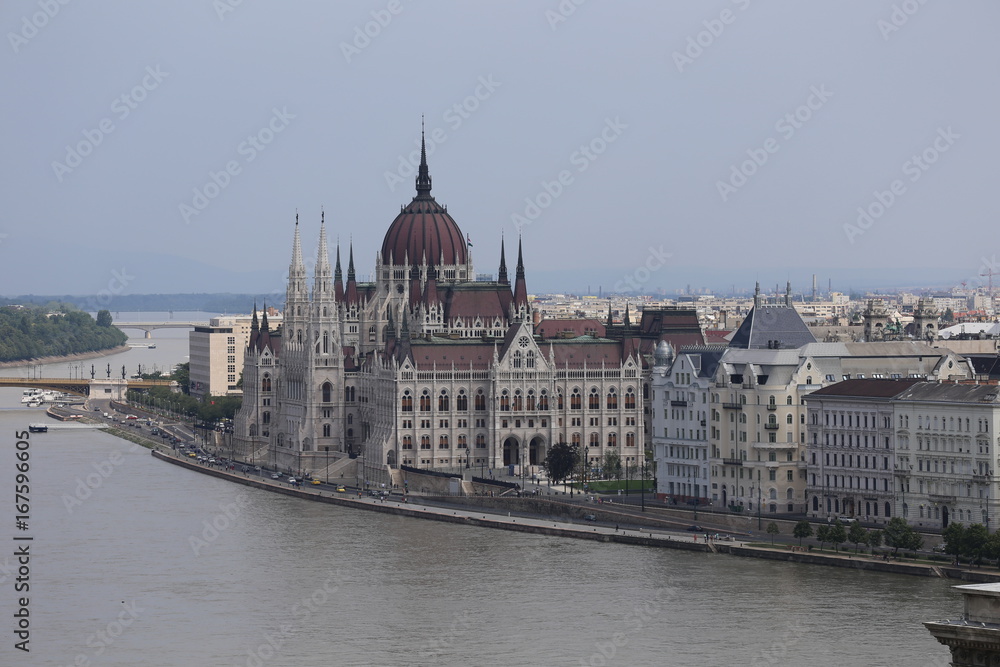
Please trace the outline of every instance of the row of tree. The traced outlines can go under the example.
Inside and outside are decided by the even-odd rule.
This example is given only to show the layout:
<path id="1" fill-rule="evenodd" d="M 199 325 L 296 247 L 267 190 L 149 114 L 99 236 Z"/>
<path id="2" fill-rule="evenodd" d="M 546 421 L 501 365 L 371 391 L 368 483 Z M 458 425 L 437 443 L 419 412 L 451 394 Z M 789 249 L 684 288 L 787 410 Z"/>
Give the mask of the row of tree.
<path id="1" fill-rule="evenodd" d="M 61 356 L 110 349 L 123 345 L 127 340 L 127 336 L 113 325 L 109 311 L 99 311 L 97 321 L 87 313 L 76 309 L 68 304 L 48 304 L 44 307 L 36 306 L 9 306 L 0 308 L 0 361 L 19 361 L 51 356 Z"/>
<path id="2" fill-rule="evenodd" d="M 854 544 L 856 553 L 862 543 L 873 550 L 884 545 L 893 549 L 893 556 L 900 550 L 914 551 L 921 548 L 924 539 L 902 518 L 897 517 L 890 520 L 884 529 L 866 529 L 857 521 L 852 521 L 848 528 L 838 519 L 830 524 L 820 526 L 814 531 L 811 523 L 805 520 L 799 521 L 793 529 L 793 536 L 799 539 L 800 546 L 803 539 L 815 536 L 820 543 L 821 548 L 826 544 L 832 544 L 837 551 L 844 542 Z M 773 536 L 778 533 L 778 525 L 772 522 L 766 531 Z"/>
<path id="3" fill-rule="evenodd" d="M 995 560 L 1000 559 L 1000 530 L 991 534 L 986 526 L 978 523 L 966 526 L 960 523 L 950 523 L 943 533 L 945 553 L 952 555 L 959 561 L 963 558 L 967 559 L 970 563 L 980 564 L 983 559 Z"/>
<path id="4" fill-rule="evenodd" d="M 148 390 L 129 390 L 127 396 L 130 402 L 140 405 L 167 410 L 197 420 L 205 425 L 211 425 L 221 420 L 233 419 L 241 404 L 242 396 L 207 396 L 201 399 L 189 395 L 190 377 L 190 363 L 178 364 L 172 375 L 166 376 L 159 372 L 141 375 L 145 379 L 167 379 L 175 381 L 180 385 L 182 392 L 175 392 L 167 387 L 154 387 Z"/>

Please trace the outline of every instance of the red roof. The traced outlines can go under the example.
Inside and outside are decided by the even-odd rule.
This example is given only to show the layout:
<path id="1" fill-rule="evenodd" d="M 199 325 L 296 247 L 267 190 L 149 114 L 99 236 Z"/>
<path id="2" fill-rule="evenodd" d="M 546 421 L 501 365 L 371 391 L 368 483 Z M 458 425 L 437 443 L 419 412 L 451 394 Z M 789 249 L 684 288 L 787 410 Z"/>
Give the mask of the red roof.
<path id="1" fill-rule="evenodd" d="M 544 338 L 550 338 L 564 336 L 568 333 L 574 336 L 592 335 L 598 337 L 604 337 L 606 333 L 606 327 L 604 323 L 597 319 L 565 318 L 567 319 L 543 319 L 535 328 L 535 333 L 540 335 Z"/>
<path id="2" fill-rule="evenodd" d="M 382 261 L 387 264 L 402 265 L 406 259 L 411 264 L 420 264 L 425 260 L 429 263 L 451 265 L 467 263 L 467 249 L 463 235 L 454 219 L 431 196 L 415 198 L 396 218 L 390 226 L 384 238 L 382 249 Z"/>

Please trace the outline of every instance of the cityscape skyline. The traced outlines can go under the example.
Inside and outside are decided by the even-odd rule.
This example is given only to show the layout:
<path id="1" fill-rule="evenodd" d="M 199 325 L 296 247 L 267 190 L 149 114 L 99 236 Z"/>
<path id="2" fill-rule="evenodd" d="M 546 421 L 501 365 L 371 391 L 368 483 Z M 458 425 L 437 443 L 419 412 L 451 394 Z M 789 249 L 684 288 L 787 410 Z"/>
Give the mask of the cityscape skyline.
<path id="1" fill-rule="evenodd" d="M 269 242 L 287 236 L 299 211 L 305 243 L 315 240 L 323 208 L 331 235 L 371 265 L 386 225 L 412 195 L 422 114 L 435 193 L 470 237 L 477 266 L 495 267 L 501 236 L 525 238 L 533 291 L 611 291 L 653 259 L 660 264 L 635 291 L 670 292 L 689 284 L 714 290 L 779 282 L 807 287 L 814 273 L 840 291 L 926 282 L 944 287 L 973 279 L 996 262 L 991 244 L 960 243 L 948 254 L 927 240 L 948 229 L 974 239 L 987 233 L 996 208 L 984 186 L 1000 138 L 989 115 L 997 94 L 985 86 L 998 54 L 986 31 L 998 8 L 983 2 L 950 9 L 885 2 L 831 6 L 763 5 L 740 0 L 688 7 L 507 3 L 485 12 L 451 2 L 420 8 L 394 1 L 349 8 L 310 3 L 277 9 L 247 5 L 189 8 L 147 4 L 140 15 L 123 3 L 104 13 L 62 4 L 51 17 L 30 2 L 11 9 L 5 19 L 10 52 L 0 67 L 6 87 L 31 93 L 5 102 L 5 178 L 12 196 L 0 229 L 7 294 L 70 292 L 60 272 L 37 272 L 30 264 L 41 254 L 73 276 L 72 291 L 96 294 L 119 274 L 132 277 L 121 293 L 201 292 L 210 281 L 222 291 L 281 289 L 284 261 Z M 262 41 L 289 45 L 281 52 L 260 48 Z M 705 245 L 705 233 L 727 239 L 725 244 Z"/>

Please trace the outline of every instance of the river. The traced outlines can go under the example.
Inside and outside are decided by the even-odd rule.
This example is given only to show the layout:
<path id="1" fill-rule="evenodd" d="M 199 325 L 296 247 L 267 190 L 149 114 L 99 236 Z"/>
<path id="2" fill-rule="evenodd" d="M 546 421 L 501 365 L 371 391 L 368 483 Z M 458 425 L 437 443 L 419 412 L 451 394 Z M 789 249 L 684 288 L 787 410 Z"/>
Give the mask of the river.
<path id="1" fill-rule="evenodd" d="M 0 554 L 0 613 L 8 620 L 0 646 L 0 665 L 569 665 L 946 665 L 948 652 L 923 629 L 921 621 L 957 615 L 963 603 L 948 581 L 556 538 L 409 519 L 294 499 L 236 485 L 152 459 L 148 451 L 98 431 L 54 429 L 30 436 L 30 517 L 27 531 L 14 529 L 15 434 L 41 415 L 20 405 L 18 389 L 0 391 L 0 488 L 6 488 Z M 14 536 L 30 536 L 30 654 L 16 651 L 12 617 L 18 606 L 13 567 Z M 144 357 L 164 366 L 186 360 L 186 333 L 171 330 L 156 338 L 157 350 L 135 349 L 111 359 L 112 367 Z"/>

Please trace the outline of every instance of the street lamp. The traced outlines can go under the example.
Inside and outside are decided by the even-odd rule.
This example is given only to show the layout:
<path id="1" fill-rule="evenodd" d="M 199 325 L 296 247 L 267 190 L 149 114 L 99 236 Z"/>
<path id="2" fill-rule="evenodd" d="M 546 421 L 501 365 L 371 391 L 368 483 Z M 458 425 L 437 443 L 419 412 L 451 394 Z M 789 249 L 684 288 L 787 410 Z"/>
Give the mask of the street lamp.
<path id="1" fill-rule="evenodd" d="M 325 467 L 326 482 L 329 483 L 329 472 L 328 468 L 329 464 L 329 445 L 324 447 L 326 459 L 326 469 Z"/>

